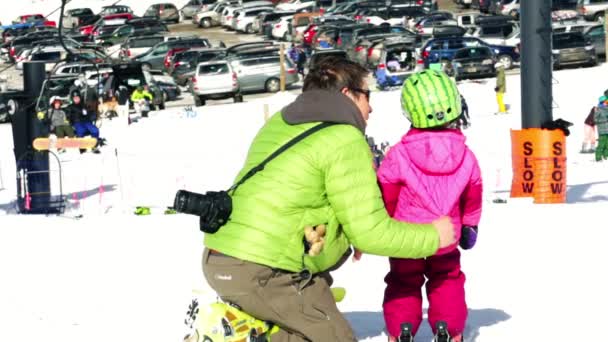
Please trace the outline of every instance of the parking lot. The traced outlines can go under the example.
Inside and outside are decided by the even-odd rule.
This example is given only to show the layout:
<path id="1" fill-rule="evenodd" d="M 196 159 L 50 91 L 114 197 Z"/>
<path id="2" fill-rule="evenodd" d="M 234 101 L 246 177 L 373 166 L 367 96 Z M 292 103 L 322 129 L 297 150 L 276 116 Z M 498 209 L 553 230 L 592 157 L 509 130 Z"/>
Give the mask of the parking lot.
<path id="1" fill-rule="evenodd" d="M 195 36 L 208 39 L 213 48 L 223 46 L 230 47 L 240 43 L 263 41 L 267 39 L 265 35 L 240 33 L 217 26 L 206 28 L 201 28 L 189 19 L 183 19 L 180 23 L 167 25 L 170 35 L 180 35 Z M 383 48 L 382 44 L 388 44 L 397 31 L 390 31 L 386 36 L 385 41 L 379 40 L 371 34 L 370 39 L 363 37 L 363 45 L 360 45 L 361 40 L 356 44 L 352 43 L 347 47 L 335 45 L 335 40 L 329 50 L 343 49 L 347 53 L 349 58 L 353 59 L 370 69 L 370 76 L 368 79 L 370 87 L 375 89 L 377 76 L 373 73 L 377 71 L 378 65 L 383 65 L 388 62 L 388 54 L 382 55 L 385 60 L 381 61 L 377 60 L 378 54 L 382 54 L 388 48 Z M 453 16 L 450 16 L 446 22 L 458 22 L 455 24 L 440 24 L 443 25 L 456 25 L 461 26 L 460 18 L 463 13 L 469 14 L 475 12 L 475 10 L 461 8 L 454 0 L 438 0 L 439 11 L 436 13 L 439 15 L 443 12 L 451 12 Z M 12 64 L 0 64 L 0 70 L 7 68 L 0 76 L 6 80 L 10 89 L 20 89 L 24 86 L 21 71 L 16 69 Z M 406 21 L 399 24 L 392 24 L 391 29 L 410 25 L 407 29 L 416 34 L 422 36 L 424 33 L 423 44 L 430 36 L 434 38 L 434 34 L 435 24 L 432 24 L 430 31 L 426 31 L 422 20 L 415 27 Z M 181 86 L 181 95 L 176 99 L 167 102 L 165 107 L 177 107 L 196 104 L 187 86 Z M 363 13 L 363 18 L 356 19 L 356 23 L 354 17 L 349 19 L 351 22 L 344 23 L 345 26 L 353 26 L 365 24 L 365 23 L 379 25 L 373 21 L 378 19 L 378 9 L 372 8 Z M 416 71 L 429 66 L 427 56 L 420 56 L 423 54 L 417 49 L 414 56 L 415 60 L 414 64 Z M 246 91 L 242 91 L 244 100 L 270 96 L 273 93 L 262 90 Z M 287 87 L 287 91 L 295 94 L 299 93 L 302 85 L 302 76 L 299 81 Z M 507 74 L 519 74 L 520 70 L 518 61 L 513 60 L 513 67 L 506 71 Z M 307 48 L 319 51 L 322 49 L 317 45 L 319 41 L 324 39 L 324 36 L 314 36 L 317 41 Z M 475 34 L 470 34 L 472 31 L 465 34 L 476 39 L 485 41 L 481 44 L 486 44 L 485 37 Z M 431 63 L 441 62 L 442 64 L 451 58 L 451 55 L 446 55 Z M 208 104 L 223 103 L 231 102 L 232 98 L 225 100 L 210 100 Z M 492 43 L 507 46 L 506 41 L 504 37 L 499 37 L 502 43 Z M 408 77 L 405 75 L 414 71 L 411 64 L 408 72 L 398 77 Z M 332 27 L 331 22 L 327 23 L 323 22 L 317 26 L 321 26 Z M 283 42 L 286 51 L 291 46 L 291 42 Z M 472 23 L 468 23 L 469 26 L 463 25 L 468 30 L 472 28 Z M 422 19 L 436 15 L 427 13 Z M 280 22 L 280 21 L 268 21 L 274 25 Z M 409 33 L 405 32 L 403 36 L 398 38 L 406 37 Z M 400 52 L 401 58 L 405 55 L 403 51 Z M 336 35 L 334 38 L 341 36 L 337 33 L 331 33 Z M 516 29 L 519 30 L 519 23 L 516 23 Z M 424 59 L 424 66 L 420 63 Z M 446 18 L 438 18 L 442 21 Z M 375 62 L 370 60 L 376 58 Z M 353 13 L 349 12 L 348 17 Z M 325 31 L 324 34 L 331 31 Z M 275 42 L 279 41 L 275 38 Z M 515 45 L 508 45 L 512 47 Z"/>

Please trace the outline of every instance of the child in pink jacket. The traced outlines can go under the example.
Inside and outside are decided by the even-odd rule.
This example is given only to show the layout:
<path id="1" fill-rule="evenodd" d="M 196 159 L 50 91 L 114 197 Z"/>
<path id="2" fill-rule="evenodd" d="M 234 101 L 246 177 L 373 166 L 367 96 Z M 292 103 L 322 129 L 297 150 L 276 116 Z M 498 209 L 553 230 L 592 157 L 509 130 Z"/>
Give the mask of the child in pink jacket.
<path id="1" fill-rule="evenodd" d="M 461 226 L 462 230 L 457 230 L 457 240 L 463 249 L 472 248 L 476 240 L 482 205 L 482 182 L 479 166 L 474 154 L 465 144 L 465 138 L 459 127 L 468 126 L 468 117 L 461 114 L 461 98 L 454 82 L 442 72 L 427 70 L 409 77 L 402 87 L 401 104 L 406 115 L 412 123 L 412 127 L 403 137 L 401 141 L 391 148 L 378 170 L 378 177 L 388 214 L 397 219 L 417 223 L 428 223 L 442 215 L 449 215 L 455 227 Z M 453 342 L 461 342 L 467 316 L 464 287 L 465 276 L 460 267 L 460 253 L 456 244 L 440 249 L 434 256 L 424 259 L 404 259 L 390 258 L 390 270 L 385 279 L 387 285 L 383 305 L 385 322 L 392 342 L 399 336 L 401 323 L 411 323 L 414 336 L 422 320 L 422 298 L 421 289 L 426 280 L 426 290 L 429 303 L 428 318 L 434 333 L 437 321 L 445 321 Z"/>

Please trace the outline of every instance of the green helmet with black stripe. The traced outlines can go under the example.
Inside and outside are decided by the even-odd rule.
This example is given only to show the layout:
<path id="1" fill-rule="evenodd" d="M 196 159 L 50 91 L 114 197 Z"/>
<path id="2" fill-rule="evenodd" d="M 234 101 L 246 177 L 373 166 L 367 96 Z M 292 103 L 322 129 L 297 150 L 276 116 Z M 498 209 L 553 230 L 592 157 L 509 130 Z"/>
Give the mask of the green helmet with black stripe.
<path id="1" fill-rule="evenodd" d="M 461 114 L 461 98 L 455 82 L 448 77 L 444 72 L 433 70 L 426 70 L 410 75 L 403 84 L 401 92 L 401 106 L 404 114 L 415 128 L 431 128 L 444 125 L 458 118 Z"/>

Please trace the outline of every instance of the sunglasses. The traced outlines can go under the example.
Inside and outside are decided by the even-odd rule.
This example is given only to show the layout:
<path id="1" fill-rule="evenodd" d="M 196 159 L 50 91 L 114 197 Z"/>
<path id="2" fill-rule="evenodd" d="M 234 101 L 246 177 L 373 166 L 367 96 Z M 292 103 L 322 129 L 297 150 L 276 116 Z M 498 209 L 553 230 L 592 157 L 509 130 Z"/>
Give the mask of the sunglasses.
<path id="1" fill-rule="evenodd" d="M 371 93 L 372 92 L 368 89 L 352 88 L 348 88 L 351 90 L 358 93 L 365 95 L 366 98 L 369 103 Z"/>

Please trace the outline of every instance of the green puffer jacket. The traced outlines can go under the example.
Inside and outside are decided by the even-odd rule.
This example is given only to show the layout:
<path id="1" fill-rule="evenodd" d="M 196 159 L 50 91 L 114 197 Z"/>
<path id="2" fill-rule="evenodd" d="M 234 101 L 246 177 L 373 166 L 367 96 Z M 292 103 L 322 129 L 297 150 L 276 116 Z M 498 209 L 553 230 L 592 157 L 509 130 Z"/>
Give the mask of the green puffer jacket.
<path id="1" fill-rule="evenodd" d="M 349 249 L 351 244 L 364 253 L 405 258 L 420 258 L 433 255 L 438 248 L 439 238 L 434 226 L 404 223 L 391 219 L 385 209 L 372 164 L 372 155 L 360 127 L 353 125 L 353 115 L 361 116 L 353 103 L 345 96 L 335 101 L 335 92 L 330 99 L 324 99 L 326 94 L 316 94 L 322 101 L 310 100 L 311 93 L 305 92 L 294 103 L 312 103 L 293 110 L 293 104 L 273 116 L 258 133 L 250 148 L 245 165 L 239 174 L 237 180 L 277 149 L 297 135 L 318 124 L 323 112 L 335 110 L 325 121 L 344 123 L 325 128 L 304 139 L 267 164 L 265 168 L 241 185 L 233 195 L 233 209 L 229 222 L 214 234 L 205 234 L 205 245 L 209 248 L 240 259 L 288 271 L 299 272 L 305 268 L 315 274 L 333 267 Z M 304 226 L 315 226 L 320 224 L 328 225 L 322 253 L 314 258 L 304 254 Z M 305 115 L 290 114 L 290 110 Z M 327 105 L 328 100 L 336 102 L 332 105 Z"/>

